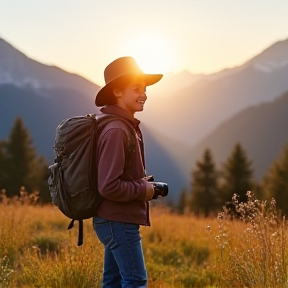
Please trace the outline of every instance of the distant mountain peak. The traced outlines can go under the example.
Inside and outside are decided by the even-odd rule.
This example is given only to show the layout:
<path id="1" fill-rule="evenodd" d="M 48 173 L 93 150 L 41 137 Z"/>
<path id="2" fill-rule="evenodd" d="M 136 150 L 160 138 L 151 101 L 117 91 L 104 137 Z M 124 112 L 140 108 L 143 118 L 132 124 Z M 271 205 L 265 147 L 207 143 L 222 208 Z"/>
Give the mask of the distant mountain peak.
<path id="1" fill-rule="evenodd" d="M 99 86 L 78 75 L 70 73 L 58 67 L 44 64 L 34 60 L 25 55 L 2 38 L 0 38 L 0 85 L 7 84 L 11 84 L 20 88 L 25 87 L 29 87 L 36 90 L 41 89 L 56 89 L 60 88 L 67 89 L 73 89 L 81 92 L 85 94 L 94 95 L 99 90 Z"/>
<path id="2" fill-rule="evenodd" d="M 268 73 L 281 69 L 288 65 L 288 39 L 286 39 L 277 42 L 252 59 L 248 62 L 250 64 L 257 70 L 261 72 Z"/>
<path id="3" fill-rule="evenodd" d="M 288 58 L 288 39 L 284 40 L 282 40 L 275 43 L 269 47 L 263 50 L 261 53 L 254 57 L 245 64 L 243 65 L 255 64 L 255 63 L 260 65 L 261 66 L 270 66 L 270 69 L 280 66 L 284 66 L 287 64 Z"/>

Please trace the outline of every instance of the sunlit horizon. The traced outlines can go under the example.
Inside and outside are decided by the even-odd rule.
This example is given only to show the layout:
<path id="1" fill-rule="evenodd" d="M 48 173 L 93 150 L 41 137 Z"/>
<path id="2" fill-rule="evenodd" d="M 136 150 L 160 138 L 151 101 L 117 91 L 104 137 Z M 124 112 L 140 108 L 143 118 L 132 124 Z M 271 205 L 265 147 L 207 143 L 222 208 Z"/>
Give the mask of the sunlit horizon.
<path id="1" fill-rule="evenodd" d="M 232 61 L 225 66 L 225 64 L 211 65 L 206 65 L 205 61 L 202 61 L 202 68 L 197 66 L 189 68 L 189 66 L 181 65 L 181 61 L 177 62 L 177 57 L 182 58 L 177 53 L 174 45 L 169 46 L 169 37 L 157 38 L 155 32 L 154 35 L 149 35 L 148 37 L 144 34 L 127 40 L 120 44 L 122 52 L 118 53 L 117 57 L 111 58 L 111 62 L 118 57 L 127 56 L 135 57 L 134 58 L 144 73 L 154 74 L 175 75 L 183 73 L 189 73 L 192 75 L 210 75 L 228 69 L 234 68 L 243 65 L 252 58 L 261 53 L 267 48 L 277 42 L 288 39 L 288 37 L 276 40 L 268 45 L 267 47 L 263 47 L 257 53 L 252 53 L 245 58 Z M 68 72 L 69 73 L 76 74 L 100 86 L 104 86 L 105 84 L 103 72 L 106 66 L 89 68 L 85 69 L 77 69 L 77 64 L 74 69 L 71 65 L 64 65 L 55 61 L 49 62 L 32 55 L 29 52 L 24 54 L 28 57 L 45 65 L 55 66 Z M 21 52 L 25 52 L 22 49 L 14 45 L 5 38 L 0 35 L 1 38 L 13 46 Z M 156 44 L 156 46 L 152 48 L 151 43 Z"/>
<path id="2" fill-rule="evenodd" d="M 135 58 L 143 72 L 148 73 L 176 74 L 186 71 L 192 74 L 210 74 L 218 72 L 224 69 L 240 66 L 278 41 L 288 39 L 288 19 L 287 15 L 288 7 L 288 0 L 276 0 L 272 2 L 257 0 L 253 1 L 205 0 L 201 1 L 173 0 L 169 1 L 155 0 L 146 0 L 144 4 L 129 0 L 89 1 L 82 2 L 76 1 L 69 1 L 69 10 L 66 0 L 34 1 L 11 0 L 0 4 L 0 37 L 31 58 L 44 64 L 56 66 L 71 73 L 77 74 L 101 86 L 105 84 L 103 74 L 104 69 L 111 61 L 123 56 L 131 56 Z"/>

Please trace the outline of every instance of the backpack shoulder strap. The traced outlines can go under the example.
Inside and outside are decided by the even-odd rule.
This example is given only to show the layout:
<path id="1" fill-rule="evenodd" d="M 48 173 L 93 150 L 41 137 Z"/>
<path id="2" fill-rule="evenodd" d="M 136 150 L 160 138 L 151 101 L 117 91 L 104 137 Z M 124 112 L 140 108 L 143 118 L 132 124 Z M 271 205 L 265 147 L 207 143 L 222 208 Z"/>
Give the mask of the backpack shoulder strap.
<path id="1" fill-rule="evenodd" d="M 125 130 L 126 133 L 128 137 L 128 144 L 127 159 L 125 164 L 125 168 L 127 169 L 131 168 L 133 160 L 133 157 L 135 153 L 137 140 L 136 132 L 134 128 L 131 123 L 127 120 L 123 118 L 116 115 L 108 114 L 102 114 L 98 116 L 95 118 L 99 121 L 98 126 L 98 133 L 102 133 L 101 132 L 107 124 L 111 122 L 115 123 L 115 127 L 116 126 L 118 122 L 120 125 L 116 127 L 118 127 L 124 130 Z"/>

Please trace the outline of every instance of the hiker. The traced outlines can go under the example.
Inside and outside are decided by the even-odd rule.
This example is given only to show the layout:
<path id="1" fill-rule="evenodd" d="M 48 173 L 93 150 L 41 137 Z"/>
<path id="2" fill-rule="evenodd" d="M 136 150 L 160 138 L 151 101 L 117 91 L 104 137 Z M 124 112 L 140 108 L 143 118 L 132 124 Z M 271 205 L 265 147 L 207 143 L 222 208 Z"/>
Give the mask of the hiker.
<path id="1" fill-rule="evenodd" d="M 93 217 L 93 227 L 99 239 L 105 246 L 102 287 L 120 287 L 146 287 L 148 282 L 139 229 L 140 225 L 150 226 L 149 213 L 149 201 L 158 197 L 158 195 L 166 196 L 168 192 L 168 184 L 160 182 L 151 182 L 145 173 L 145 164 L 143 138 L 139 125 L 140 121 L 134 118 L 134 114 L 143 110 L 146 99 L 146 86 L 153 85 L 162 78 L 163 74 L 145 74 L 141 71 L 133 57 L 123 57 L 115 60 L 106 67 L 104 75 L 106 85 L 97 93 L 95 101 L 96 106 L 101 107 L 101 112 L 118 116 L 124 121 L 112 121 L 105 126 L 98 139 L 97 150 L 98 176 L 98 190 L 103 199 L 97 211 L 97 217 Z"/>

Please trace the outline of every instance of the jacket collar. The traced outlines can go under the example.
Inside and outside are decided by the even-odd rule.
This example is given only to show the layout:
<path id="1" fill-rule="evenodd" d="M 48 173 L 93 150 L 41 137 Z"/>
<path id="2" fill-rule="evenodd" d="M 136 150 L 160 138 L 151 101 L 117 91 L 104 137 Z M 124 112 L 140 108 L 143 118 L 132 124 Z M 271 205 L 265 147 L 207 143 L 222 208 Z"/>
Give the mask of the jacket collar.
<path id="1" fill-rule="evenodd" d="M 133 117 L 124 109 L 116 105 L 107 105 L 102 108 L 101 109 L 100 111 L 105 114 L 112 114 L 121 117 L 130 121 L 136 129 L 137 126 L 139 126 L 140 122 L 139 120 Z"/>

